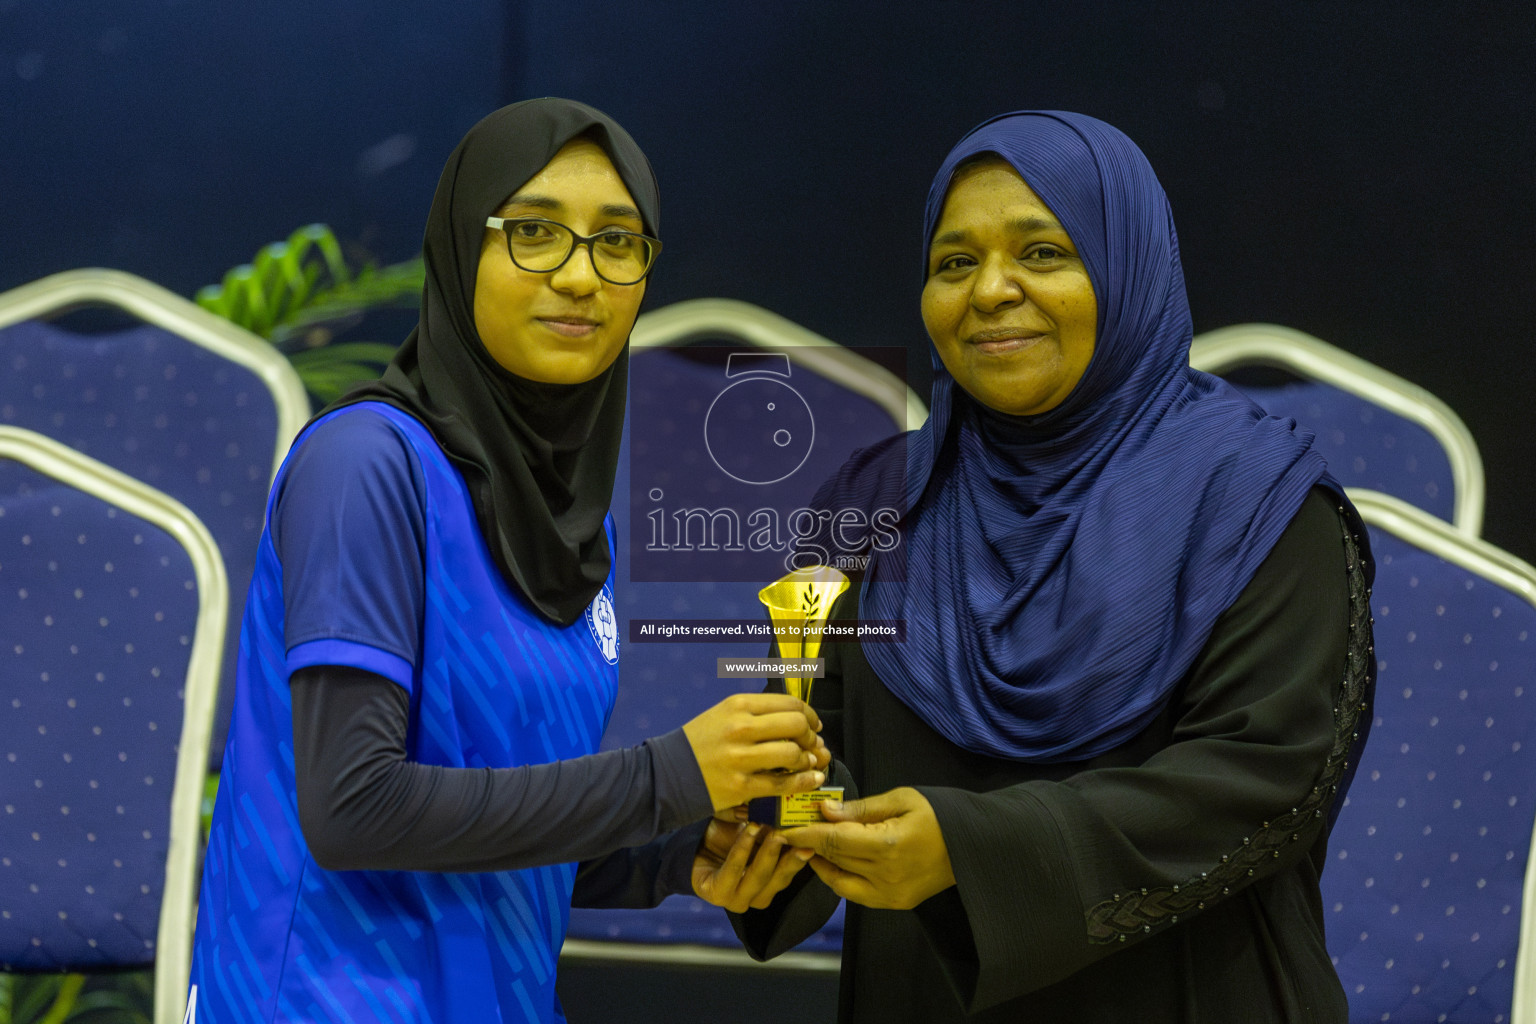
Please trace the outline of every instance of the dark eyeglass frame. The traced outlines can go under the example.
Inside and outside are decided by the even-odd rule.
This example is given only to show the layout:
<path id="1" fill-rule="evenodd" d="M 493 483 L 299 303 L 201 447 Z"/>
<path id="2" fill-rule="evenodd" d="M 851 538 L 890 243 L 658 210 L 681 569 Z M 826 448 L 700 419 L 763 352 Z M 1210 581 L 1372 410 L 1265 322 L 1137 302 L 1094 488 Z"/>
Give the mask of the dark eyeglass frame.
<path id="1" fill-rule="evenodd" d="M 615 228 L 602 231 L 592 236 L 582 236 L 567 225 L 547 218 L 533 217 L 504 218 L 492 216 L 486 219 L 485 226 L 500 231 L 505 235 L 509 257 L 518 268 L 531 273 L 552 273 L 564 266 L 581 246 L 586 245 L 588 249 L 589 261 L 598 277 L 606 282 L 621 286 L 638 284 L 647 277 L 661 251 L 662 243 L 658 238 L 641 233 Z M 511 233 L 507 230 L 508 225 L 517 225 L 525 223 L 537 223 L 551 225 L 572 235 L 572 244 L 565 257 L 555 266 L 544 269 L 529 268 L 519 262 L 513 250 Z M 620 281 L 607 276 L 598 266 L 593 245 L 598 239 L 616 234 L 639 239 L 648 246 L 649 260 L 639 277 L 631 281 Z"/>

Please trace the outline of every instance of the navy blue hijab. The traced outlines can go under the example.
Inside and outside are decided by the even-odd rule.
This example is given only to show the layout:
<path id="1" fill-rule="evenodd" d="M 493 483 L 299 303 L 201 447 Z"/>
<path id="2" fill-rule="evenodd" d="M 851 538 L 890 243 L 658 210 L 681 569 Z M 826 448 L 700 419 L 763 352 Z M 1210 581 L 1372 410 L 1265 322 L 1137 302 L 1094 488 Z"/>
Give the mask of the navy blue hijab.
<path id="1" fill-rule="evenodd" d="M 1075 761 L 1098 755 L 1128 740 L 1150 723 L 1203 647 L 1218 617 L 1245 587 L 1317 482 L 1329 484 L 1323 459 L 1291 422 L 1268 417 L 1226 383 L 1188 367 L 1192 328 L 1169 203 L 1143 153 L 1120 131 L 1089 116 L 1031 110 L 982 123 L 952 150 L 933 181 L 925 211 L 924 258 L 956 167 L 980 153 L 1004 158 L 1058 217 L 1086 265 L 1097 302 L 1098 329 L 1093 360 L 1062 404 L 1038 416 L 1016 417 L 986 409 L 961 390 L 936 357 L 930 419 L 903 444 L 885 444 L 858 455 L 818 496 L 824 508 L 899 505 L 902 537 L 897 550 L 874 553 L 863 588 L 862 616 L 907 622 L 905 643 L 865 645 L 865 655 L 887 688 L 956 745 L 980 754 L 1037 762 Z"/>

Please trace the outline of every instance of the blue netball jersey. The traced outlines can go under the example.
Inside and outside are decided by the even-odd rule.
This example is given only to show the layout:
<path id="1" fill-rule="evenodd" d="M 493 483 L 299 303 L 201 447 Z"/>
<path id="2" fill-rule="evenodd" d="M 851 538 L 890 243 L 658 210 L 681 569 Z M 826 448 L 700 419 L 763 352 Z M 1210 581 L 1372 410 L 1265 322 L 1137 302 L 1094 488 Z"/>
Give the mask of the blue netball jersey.
<path id="1" fill-rule="evenodd" d="M 355 629 L 291 648 L 285 640 L 283 573 L 271 535 L 274 507 L 294 452 L 278 474 L 243 621 L 235 708 L 203 874 L 191 978 L 198 1024 L 287 1021 L 430 1022 L 563 1022 L 555 992 L 556 962 L 566 929 L 576 864 L 483 874 L 323 870 L 309 854 L 298 822 L 288 675 L 303 664 L 345 664 L 385 675 L 408 689 L 411 721 L 406 755 L 416 762 L 455 767 L 507 767 L 579 757 L 596 751 L 617 694 L 617 641 L 612 601 L 613 572 L 586 615 L 568 628 L 550 624 L 504 582 L 483 541 L 463 479 L 419 421 L 385 404 L 363 403 L 338 410 L 319 423 L 343 416 L 383 417 L 414 455 L 425 558 L 419 648 L 412 659 Z"/>

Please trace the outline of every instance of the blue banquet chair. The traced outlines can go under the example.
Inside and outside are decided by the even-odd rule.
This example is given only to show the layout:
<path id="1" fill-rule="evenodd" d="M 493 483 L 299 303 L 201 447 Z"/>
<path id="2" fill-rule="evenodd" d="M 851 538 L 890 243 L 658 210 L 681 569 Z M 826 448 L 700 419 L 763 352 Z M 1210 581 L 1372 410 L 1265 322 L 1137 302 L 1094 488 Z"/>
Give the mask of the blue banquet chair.
<path id="1" fill-rule="evenodd" d="M 35 432 L 0 425 L 0 754 L 0 968 L 11 973 L 155 968 L 154 1024 L 179 1022 L 188 984 L 201 845 L 200 812 L 228 602 L 228 585 L 222 561 L 210 533 L 179 501 Z"/>
<path id="2" fill-rule="evenodd" d="M 1350 1001 L 1350 1021 L 1536 1022 L 1536 886 L 1529 880 L 1533 814 L 1536 810 L 1536 569 L 1395 497 L 1363 490 L 1351 494 L 1369 529 L 1378 568 L 1372 598 L 1378 678 L 1372 731 L 1333 831 L 1322 886 L 1328 944 Z"/>
<path id="3" fill-rule="evenodd" d="M 1480 535 L 1485 501 L 1485 482 L 1481 459 L 1471 434 L 1452 410 L 1433 394 L 1383 369 L 1303 332 L 1272 324 L 1243 324 L 1210 331 L 1195 337 L 1189 360 L 1194 367 L 1230 379 L 1269 413 L 1295 419 L 1302 427 L 1314 431 L 1332 472 L 1347 488 L 1363 488 L 1392 494 L 1447 521 L 1469 536 Z M 1282 382 L 1244 377 L 1254 373 L 1282 372 Z"/>
<path id="4" fill-rule="evenodd" d="M 638 622 L 689 620 L 765 623 L 756 591 L 785 572 L 782 552 L 728 554 L 730 532 L 750 527 L 724 513 L 772 510 L 782 524 L 855 449 L 922 422 L 927 409 L 893 370 L 755 305 L 727 299 L 695 299 L 641 315 L 632 336 L 629 415 L 612 508 L 620 538 L 617 571 L 621 653 L 619 699 L 604 738 L 604 747 L 629 746 L 674 728 L 731 693 L 762 688 L 764 679 L 717 679 L 716 658 L 761 656 L 767 652 L 766 640 L 652 643 L 635 634 Z M 678 896 L 651 912 L 574 910 L 563 957 L 572 966 L 602 961 L 811 972 L 835 983 L 842 914 L 798 950 L 763 966 L 746 958 L 723 912 L 693 897 Z M 797 418 L 766 424 L 753 419 L 766 408 L 782 414 L 792 408 Z M 770 427 L 789 443 L 759 446 Z"/>
<path id="5" fill-rule="evenodd" d="M 285 357 L 260 338 L 139 277 L 112 270 L 84 269 L 57 274 L 0 294 L 0 424 L 36 430 L 165 492 L 191 509 L 216 538 L 233 591 L 222 661 L 223 678 L 231 682 L 243 601 L 253 568 L 270 482 L 293 436 L 309 416 L 308 395 Z M 232 698 L 231 685 L 220 694 L 209 768 L 219 766 Z M 103 306 L 113 315 L 104 333 L 78 333 L 67 315 L 83 310 L 100 317 Z"/>

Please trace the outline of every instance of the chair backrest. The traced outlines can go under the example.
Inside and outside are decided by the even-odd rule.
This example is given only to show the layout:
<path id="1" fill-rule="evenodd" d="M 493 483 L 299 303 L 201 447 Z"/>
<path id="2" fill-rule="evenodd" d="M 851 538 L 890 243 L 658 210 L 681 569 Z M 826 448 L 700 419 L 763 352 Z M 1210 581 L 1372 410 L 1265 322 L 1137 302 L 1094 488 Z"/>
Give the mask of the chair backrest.
<path id="1" fill-rule="evenodd" d="M 308 397 L 286 358 L 261 339 L 140 278 L 111 270 L 78 270 L 51 276 L 0 295 L 0 423 L 38 431 L 167 493 L 190 508 L 209 529 L 219 545 L 236 599 L 231 604 L 222 677 L 232 682 L 244 595 L 252 573 L 270 482 L 293 436 L 309 415 Z M 82 306 L 106 306 L 130 315 L 137 325 L 105 334 L 77 334 L 49 320 Z M 221 695 L 209 767 L 219 766 L 232 700 L 232 685 Z"/>
<path id="2" fill-rule="evenodd" d="M 1245 324 L 1218 329 L 1195 337 L 1190 356 L 1192 366 L 1223 377 L 1237 375 L 1236 385 L 1270 414 L 1291 418 L 1316 433 L 1316 443 L 1327 458 L 1331 472 L 1345 487 L 1387 492 L 1454 524 L 1462 533 L 1476 537 L 1481 531 L 1485 497 L 1484 473 L 1477 447 L 1466 426 L 1447 405 L 1428 391 L 1336 347 L 1297 330 L 1270 324 Z M 1241 371 L 1258 367 L 1282 370 L 1291 381 L 1258 385 L 1240 380 Z"/>
<path id="3" fill-rule="evenodd" d="M 726 551 L 682 550 L 729 546 L 728 533 L 744 548 L 754 528 L 746 519 L 759 510 L 773 514 L 786 544 L 789 517 L 854 450 L 921 422 L 927 410 L 894 372 L 762 308 L 728 299 L 681 302 L 642 316 L 632 336 L 629 418 L 612 507 L 620 540 L 618 577 L 621 645 L 619 700 L 604 738 L 605 747 L 627 746 L 670 730 L 731 693 L 762 688 L 762 678 L 717 679 L 716 658 L 761 656 L 768 648 L 764 639 L 651 642 L 635 633 L 636 620 L 766 622 L 756 591 L 784 573 L 784 550 L 743 551 L 734 559 Z M 569 934 L 574 939 L 739 947 L 724 913 L 690 897 L 679 897 L 652 914 L 575 910 Z M 828 952 L 841 948 L 841 916 L 803 948 Z M 793 409 L 795 419 L 754 420 L 769 409 L 776 415 Z M 689 342 L 729 342 L 728 348 L 689 346 Z"/>
<path id="4" fill-rule="evenodd" d="M 183 505 L 149 487 L 36 433 L 0 425 L 0 756 L 0 823 L 0 968 L 9 971 L 89 970 L 156 965 L 155 1024 L 175 1024 L 186 999 L 201 843 L 200 812 L 229 590 L 220 555 L 209 533 Z"/>
<path id="5" fill-rule="evenodd" d="M 1358 490 L 1351 495 L 1368 525 L 1378 568 L 1372 598 L 1378 677 L 1372 730 L 1332 836 L 1322 890 L 1328 941 L 1356 1021 L 1536 1021 L 1536 928 L 1535 887 L 1528 878 L 1536 797 L 1536 569 L 1391 496 Z"/>

